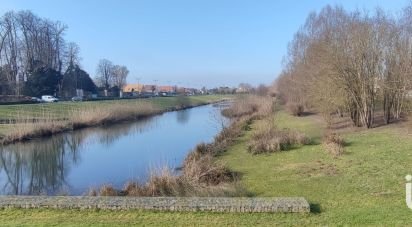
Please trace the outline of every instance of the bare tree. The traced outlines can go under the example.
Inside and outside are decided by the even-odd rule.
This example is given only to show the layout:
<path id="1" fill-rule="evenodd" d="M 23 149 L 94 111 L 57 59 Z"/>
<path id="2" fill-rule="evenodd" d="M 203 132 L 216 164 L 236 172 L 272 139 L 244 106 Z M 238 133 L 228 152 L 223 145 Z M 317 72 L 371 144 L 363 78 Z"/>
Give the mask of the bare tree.
<path id="1" fill-rule="evenodd" d="M 405 99 L 407 93 L 411 88 L 410 84 L 412 72 L 412 26 L 410 26 L 412 20 L 411 5 L 406 9 L 402 19 L 398 21 L 378 8 L 374 14 L 362 13 L 358 11 L 348 12 L 340 7 L 333 7 L 327 6 L 321 10 L 319 14 L 313 13 L 309 15 L 305 24 L 296 34 L 290 45 L 284 68 L 276 83 L 277 89 L 284 101 L 307 107 L 315 107 L 328 119 L 332 113 L 337 112 L 341 114 L 345 111 L 349 113 L 354 125 L 370 128 L 374 125 L 375 112 L 379 106 L 383 106 L 384 119 L 387 124 L 394 118 L 399 118 L 404 109 Z"/>
<path id="2" fill-rule="evenodd" d="M 80 48 L 76 43 L 72 42 L 71 42 L 67 44 L 67 48 L 66 52 L 67 60 L 69 65 L 79 65 L 80 63 L 81 58 L 80 57 Z"/>
<path id="3" fill-rule="evenodd" d="M 96 81 L 98 85 L 105 88 L 105 90 L 107 90 L 111 88 L 114 75 L 114 67 L 112 62 L 106 59 L 101 59 L 98 64 L 97 69 L 97 74 Z"/>
<path id="4" fill-rule="evenodd" d="M 2 67 L 3 78 L 6 78 L 6 83 L 10 91 L 15 90 L 8 93 L 20 95 L 20 87 L 32 74 L 38 67 L 45 67 L 55 70 L 61 74 L 64 66 L 67 65 L 67 59 L 64 54 L 66 46 L 64 38 L 64 34 L 67 29 L 67 26 L 57 21 L 53 21 L 39 17 L 28 11 L 15 12 L 11 11 L 4 14 L 0 19 L 0 67 Z"/>
<path id="5" fill-rule="evenodd" d="M 126 66 L 115 65 L 113 68 L 113 85 L 121 89 L 126 85 L 126 80 L 129 73 L 129 71 Z"/>

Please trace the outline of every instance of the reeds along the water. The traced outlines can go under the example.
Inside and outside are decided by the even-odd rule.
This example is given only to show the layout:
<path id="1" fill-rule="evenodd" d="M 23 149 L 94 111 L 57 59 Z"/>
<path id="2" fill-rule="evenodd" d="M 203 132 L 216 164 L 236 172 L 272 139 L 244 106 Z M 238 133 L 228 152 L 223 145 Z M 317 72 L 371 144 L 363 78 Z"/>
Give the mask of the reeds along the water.
<path id="1" fill-rule="evenodd" d="M 77 108 L 73 107 L 65 111 L 65 113 L 57 116 L 54 112 L 41 112 L 35 116 L 17 111 L 15 116 L 10 120 L 11 124 L 8 131 L 6 131 L 4 137 L 0 142 L 4 144 L 12 142 L 50 135 L 68 130 L 71 130 L 84 127 L 101 125 L 120 121 L 137 119 L 141 117 L 145 117 L 159 113 L 161 113 L 159 109 L 148 103 L 117 103 L 105 105 Z"/>
<path id="2" fill-rule="evenodd" d="M 0 143 L 6 143 L 25 140 L 35 137 L 37 137 L 49 135 L 66 130 L 70 127 L 67 124 L 66 120 L 62 120 L 58 119 L 51 113 L 44 112 L 38 115 L 34 118 L 26 114 L 21 112 L 17 112 L 13 119 L 10 119 L 9 122 L 13 122 L 9 127 Z"/>
<path id="3" fill-rule="evenodd" d="M 69 114 L 69 122 L 72 124 L 73 128 L 78 128 L 97 125 L 127 120 L 131 120 L 152 115 L 160 112 L 160 110 L 147 103 L 135 103 L 133 104 L 113 104 L 105 106 L 97 106 L 88 108 L 78 109 L 73 109 Z"/>

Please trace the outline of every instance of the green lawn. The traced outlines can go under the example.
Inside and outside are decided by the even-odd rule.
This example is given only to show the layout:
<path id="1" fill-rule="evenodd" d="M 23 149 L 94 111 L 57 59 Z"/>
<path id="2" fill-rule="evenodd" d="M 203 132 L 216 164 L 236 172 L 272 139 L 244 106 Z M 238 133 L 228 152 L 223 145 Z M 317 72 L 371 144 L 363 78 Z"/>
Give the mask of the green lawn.
<path id="1" fill-rule="evenodd" d="M 252 131 L 247 132 L 229 151 L 219 158 L 234 170 L 242 174 L 242 182 L 248 190 L 258 196 L 302 196 L 308 199 L 312 206 L 312 214 L 240 214 L 151 212 L 147 211 L 121 211 L 38 210 L 7 209 L 0 212 L 1 225 L 81 225 L 127 225 L 134 224 L 138 225 L 189 226 L 199 225 L 208 226 L 246 226 L 261 225 L 265 226 L 286 225 L 409 225 L 412 211 L 407 208 L 404 199 L 405 175 L 412 174 L 412 137 L 403 131 L 396 125 L 357 132 L 348 132 L 344 136 L 349 145 L 345 148 L 346 154 L 336 159 L 325 152 L 319 142 L 324 129 L 317 118 L 313 116 L 303 117 L 293 117 L 281 111 L 276 117 L 276 124 L 280 127 L 285 127 L 300 130 L 315 139 L 315 145 L 302 146 L 289 151 L 267 155 L 251 155 L 246 152 L 246 142 Z M 252 129 L 263 122 L 257 122 L 252 127 Z"/>

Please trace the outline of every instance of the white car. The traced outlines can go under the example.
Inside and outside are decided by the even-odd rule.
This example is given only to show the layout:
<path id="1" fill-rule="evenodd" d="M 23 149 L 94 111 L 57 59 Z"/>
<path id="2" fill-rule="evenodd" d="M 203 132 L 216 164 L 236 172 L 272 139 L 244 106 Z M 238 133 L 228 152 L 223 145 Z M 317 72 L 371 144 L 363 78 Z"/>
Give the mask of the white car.
<path id="1" fill-rule="evenodd" d="M 45 102 L 41 99 L 36 97 L 31 97 L 31 99 L 33 102 L 37 102 L 40 103 Z"/>
<path id="2" fill-rule="evenodd" d="M 45 102 L 58 102 L 58 99 L 56 97 L 48 95 L 44 95 L 40 98 Z"/>

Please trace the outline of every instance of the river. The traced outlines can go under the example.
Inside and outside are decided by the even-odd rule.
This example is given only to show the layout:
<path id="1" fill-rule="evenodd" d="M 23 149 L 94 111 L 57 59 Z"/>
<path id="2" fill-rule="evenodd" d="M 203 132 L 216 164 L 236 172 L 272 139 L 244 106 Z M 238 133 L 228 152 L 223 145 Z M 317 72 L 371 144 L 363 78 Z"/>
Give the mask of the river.
<path id="1" fill-rule="evenodd" d="M 0 148 L 0 194 L 5 195 L 83 195 L 91 189 L 100 187 L 105 184 L 109 184 L 117 188 L 122 188 L 126 182 L 132 180 L 144 182 L 152 171 L 158 170 L 166 166 L 172 169 L 179 167 L 186 156 L 198 143 L 212 141 L 214 137 L 228 121 L 220 113 L 221 105 L 207 105 L 180 111 L 170 112 L 133 122 L 126 122 L 104 127 L 97 127 L 64 133 L 45 138 L 32 140 L 27 142 L 8 145 Z"/>

